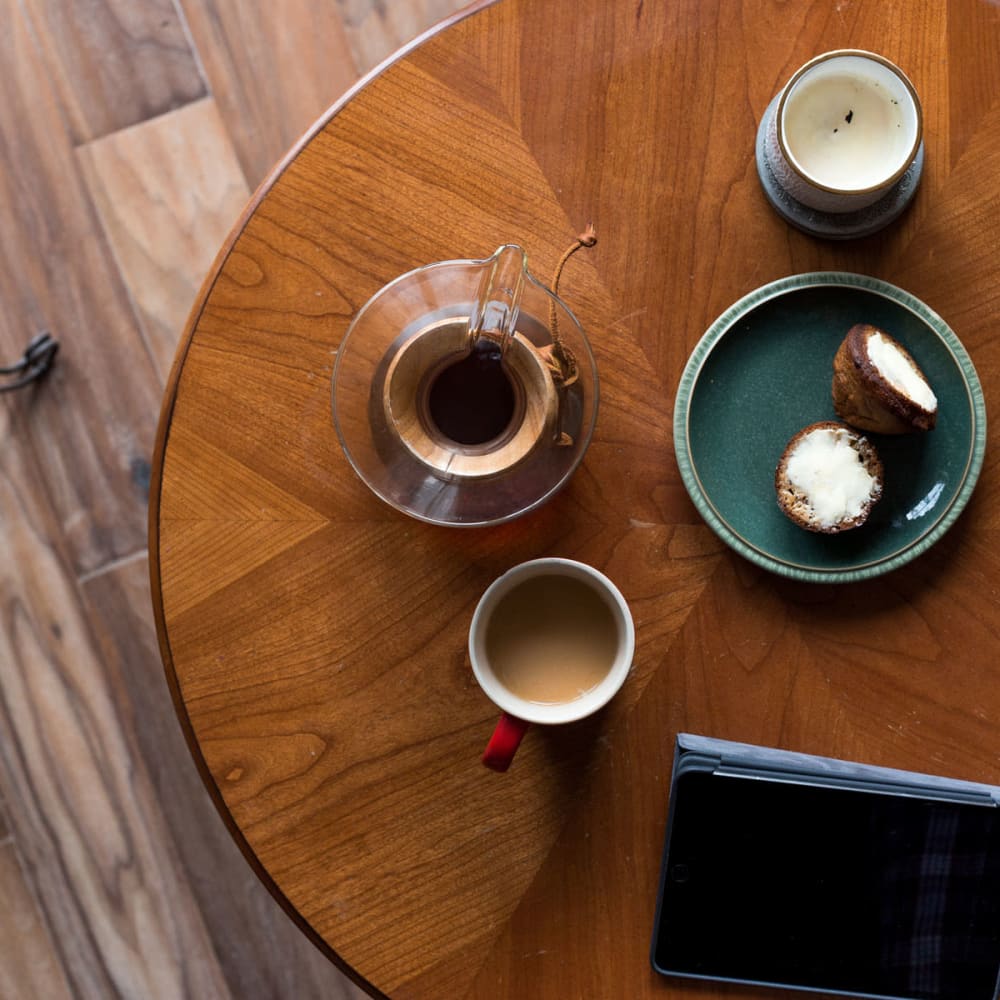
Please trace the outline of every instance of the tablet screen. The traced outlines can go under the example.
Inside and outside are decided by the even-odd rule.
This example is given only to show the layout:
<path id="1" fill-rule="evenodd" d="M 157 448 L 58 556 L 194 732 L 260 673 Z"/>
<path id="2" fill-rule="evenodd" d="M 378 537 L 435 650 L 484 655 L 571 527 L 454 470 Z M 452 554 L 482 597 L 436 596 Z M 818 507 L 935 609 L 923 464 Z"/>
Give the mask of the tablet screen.
<path id="1" fill-rule="evenodd" d="M 724 775 L 699 770 L 679 773 L 673 789 L 672 820 L 653 950 L 654 965 L 662 972 L 910 1000 L 995 1000 L 1000 962 L 1000 821 L 995 807 Z"/>

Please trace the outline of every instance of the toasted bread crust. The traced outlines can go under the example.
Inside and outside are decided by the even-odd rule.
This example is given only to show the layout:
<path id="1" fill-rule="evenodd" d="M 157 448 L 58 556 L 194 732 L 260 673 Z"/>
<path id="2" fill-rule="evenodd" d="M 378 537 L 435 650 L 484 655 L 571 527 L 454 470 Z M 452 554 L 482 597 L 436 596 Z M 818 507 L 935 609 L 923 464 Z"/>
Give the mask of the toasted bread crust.
<path id="1" fill-rule="evenodd" d="M 883 466 L 875 448 L 869 440 L 852 427 L 836 421 L 820 421 L 803 428 L 792 437 L 781 456 L 775 474 L 775 488 L 780 509 L 793 522 L 806 530 L 827 534 L 837 534 L 860 526 L 866 521 L 873 507 L 882 496 L 883 478 Z M 844 519 L 832 525 L 824 525 L 817 520 L 806 495 L 790 482 L 787 471 L 788 462 L 799 443 L 809 434 L 822 429 L 846 431 L 866 471 L 876 480 L 871 492 L 856 516 Z"/>
<path id="2" fill-rule="evenodd" d="M 885 434 L 902 434 L 934 429 L 938 412 L 927 410 L 890 384 L 880 373 L 868 355 L 867 342 L 872 333 L 878 333 L 893 345 L 920 376 L 926 381 L 922 372 L 908 351 L 886 332 L 870 324 L 856 324 L 850 330 L 836 353 L 833 364 L 832 396 L 836 413 L 846 423 L 866 431 Z"/>

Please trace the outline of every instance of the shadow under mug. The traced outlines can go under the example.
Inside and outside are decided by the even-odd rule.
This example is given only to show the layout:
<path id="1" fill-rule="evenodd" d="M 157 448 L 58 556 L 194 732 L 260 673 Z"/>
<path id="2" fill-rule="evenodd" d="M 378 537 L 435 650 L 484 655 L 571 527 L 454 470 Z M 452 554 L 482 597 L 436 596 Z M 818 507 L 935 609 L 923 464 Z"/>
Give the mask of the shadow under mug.
<path id="1" fill-rule="evenodd" d="M 618 589 L 605 575 L 589 565 L 564 558 L 541 558 L 517 565 L 498 578 L 484 593 L 475 610 L 469 632 L 469 651 L 473 672 L 482 690 L 501 710 L 501 716 L 482 758 L 483 764 L 496 771 L 507 770 L 527 729 L 533 724 L 551 725 L 568 723 L 584 719 L 605 706 L 621 688 L 631 669 L 635 645 L 634 623 L 626 601 Z M 615 631 L 614 656 L 599 682 L 582 693 L 563 701 L 533 701 L 515 694 L 498 675 L 490 658 L 487 640 L 491 619 L 503 599 L 518 587 L 535 578 L 555 576 L 585 584 L 607 606 Z"/>

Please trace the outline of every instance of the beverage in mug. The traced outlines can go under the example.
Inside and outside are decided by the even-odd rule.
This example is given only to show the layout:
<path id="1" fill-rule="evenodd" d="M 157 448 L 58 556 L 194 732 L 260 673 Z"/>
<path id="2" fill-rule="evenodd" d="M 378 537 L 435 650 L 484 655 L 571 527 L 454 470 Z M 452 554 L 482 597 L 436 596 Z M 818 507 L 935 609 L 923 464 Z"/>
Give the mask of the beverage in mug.
<path id="1" fill-rule="evenodd" d="M 622 686 L 630 671 L 634 649 L 634 625 L 625 599 L 609 579 L 593 567 L 568 559 L 544 558 L 520 564 L 503 575 L 488 588 L 476 608 L 470 629 L 469 650 L 473 671 L 484 692 L 503 711 L 482 760 L 485 765 L 500 772 L 507 769 L 529 724 L 561 724 L 585 718 L 602 708 Z"/>
<path id="2" fill-rule="evenodd" d="M 529 578 L 505 594 L 496 605 L 486 627 L 485 650 L 498 681 L 519 699 L 540 704 L 556 704 L 575 700 L 593 690 L 604 680 L 615 661 L 618 642 L 617 628 L 612 609 L 606 599 L 586 581 L 563 575 L 542 575 Z"/>

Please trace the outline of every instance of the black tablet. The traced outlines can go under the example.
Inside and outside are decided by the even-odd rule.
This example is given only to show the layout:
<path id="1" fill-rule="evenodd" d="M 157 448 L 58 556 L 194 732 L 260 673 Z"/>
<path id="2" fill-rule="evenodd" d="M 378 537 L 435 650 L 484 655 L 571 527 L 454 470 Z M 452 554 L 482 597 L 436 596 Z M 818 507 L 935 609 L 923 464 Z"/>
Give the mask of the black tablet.
<path id="1" fill-rule="evenodd" d="M 683 735 L 679 739 L 670 796 L 667 836 L 652 947 L 652 963 L 660 973 L 894 1000 L 997 1000 L 1000 958 L 1000 788 Z"/>

